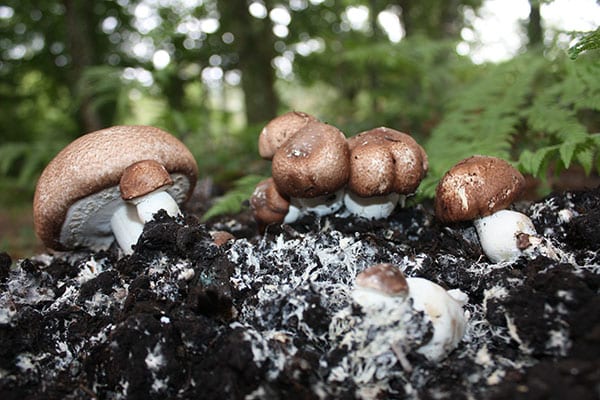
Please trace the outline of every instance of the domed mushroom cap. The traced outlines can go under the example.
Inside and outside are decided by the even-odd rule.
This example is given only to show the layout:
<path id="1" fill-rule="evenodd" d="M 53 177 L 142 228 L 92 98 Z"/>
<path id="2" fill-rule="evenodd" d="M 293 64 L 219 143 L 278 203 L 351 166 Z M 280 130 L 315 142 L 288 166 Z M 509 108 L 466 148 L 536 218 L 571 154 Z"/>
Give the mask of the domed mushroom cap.
<path id="1" fill-rule="evenodd" d="M 356 280 L 356 285 L 364 289 L 370 289 L 391 296 L 406 296 L 408 293 L 408 286 L 406 278 L 400 269 L 389 263 L 383 263 L 371 266 L 357 275 Z"/>
<path id="2" fill-rule="evenodd" d="M 39 178 L 34 196 L 33 213 L 36 233 L 47 247 L 57 250 L 62 250 L 80 247 L 100 248 L 107 247 L 114 239 L 110 227 L 110 216 L 116 207 L 122 203 L 118 186 L 122 175 L 126 168 L 139 161 L 151 159 L 161 164 L 170 174 L 174 184 L 167 190 L 178 203 L 182 203 L 190 195 L 197 180 L 198 170 L 194 157 L 183 143 L 169 133 L 157 128 L 146 126 L 116 126 L 81 136 L 66 147 L 49 163 Z"/>
<path id="3" fill-rule="evenodd" d="M 290 204 L 288 200 L 281 195 L 277 189 L 272 177 L 264 180 L 258 183 L 250 199 L 250 204 L 254 217 L 258 224 L 265 226 L 266 225 L 277 223 L 281 223 L 288 212 Z"/>
<path id="4" fill-rule="evenodd" d="M 505 209 L 520 196 L 524 188 L 524 176 L 506 161 L 495 157 L 476 155 L 463 160 L 450 169 L 441 179 L 436 189 L 435 205 L 434 203 L 436 217 L 443 222 L 453 222 L 471 220 L 489 215 L 499 210 Z"/>
<path id="5" fill-rule="evenodd" d="M 428 169 L 428 159 L 424 150 L 410 135 L 385 127 L 379 127 L 359 134 L 348 139 L 350 151 L 350 175 L 347 187 L 353 192 L 362 197 L 380 196 L 392 193 L 405 194 L 410 194 L 415 191 L 426 174 Z"/>
<path id="6" fill-rule="evenodd" d="M 334 126 L 316 121 L 312 121 L 286 141 L 277 151 L 273 157 L 272 170 L 272 175 L 276 185 L 280 192 L 291 197 L 304 198 L 310 198 L 333 193 L 345 186 L 350 172 L 349 163 L 349 148 L 344 134 Z"/>
<path id="7" fill-rule="evenodd" d="M 131 200 L 145 195 L 166 186 L 172 185 L 173 181 L 165 167 L 161 164 L 154 160 L 144 160 L 135 163 L 127 167 L 123 173 L 119 185 L 121 196 L 124 200 Z"/>
<path id="8" fill-rule="evenodd" d="M 303 112 L 291 111 L 273 119 L 264 127 L 259 136 L 258 148 L 260 156 L 265 159 L 271 160 L 279 147 L 287 140 L 310 122 L 317 121 L 315 117 Z"/>

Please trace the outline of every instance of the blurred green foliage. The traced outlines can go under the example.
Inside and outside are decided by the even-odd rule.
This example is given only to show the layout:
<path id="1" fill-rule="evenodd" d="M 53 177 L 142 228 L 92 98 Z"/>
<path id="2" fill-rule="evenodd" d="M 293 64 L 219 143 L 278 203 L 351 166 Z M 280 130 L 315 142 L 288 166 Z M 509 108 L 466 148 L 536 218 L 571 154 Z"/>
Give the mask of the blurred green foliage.
<path id="1" fill-rule="evenodd" d="M 422 196 L 432 197 L 437 180 L 453 164 L 472 154 L 498 155 L 512 161 L 523 171 L 542 178 L 578 163 L 589 173 L 600 170 L 598 133 L 600 121 L 599 92 L 598 33 L 568 33 L 579 40 L 570 51 L 553 42 L 542 48 L 530 47 L 512 59 L 499 64 L 474 64 L 468 56 L 457 53 L 461 29 L 467 27 L 466 12 L 476 13 L 482 0 L 453 1 L 425 0 L 421 2 L 372 0 L 261 2 L 249 18 L 247 1 L 155 2 L 136 0 L 103 0 L 91 3 L 68 0 L 7 0 L 0 7 L 0 204 L 30 202 L 37 177 L 44 166 L 62 147 L 81 134 L 114 124 L 149 124 L 164 128 L 183 140 L 195 155 L 203 176 L 211 176 L 224 191 L 231 190 L 207 216 L 239 210 L 240 200 L 248 196 L 258 178 L 269 174 L 269 163 L 258 158 L 257 137 L 268 118 L 292 109 L 303 110 L 339 127 L 349 136 L 382 124 L 411 134 L 428 150 L 431 172 L 419 190 Z M 405 33 L 401 41 L 392 41 L 377 18 L 383 12 L 396 16 Z M 353 26 L 348 16 L 351 10 L 367 11 L 367 19 L 359 26 Z M 290 17 L 286 24 L 268 17 L 277 9 Z M 162 64 L 154 57 L 166 54 L 169 62 Z M 287 30 L 275 36 L 274 28 Z"/>

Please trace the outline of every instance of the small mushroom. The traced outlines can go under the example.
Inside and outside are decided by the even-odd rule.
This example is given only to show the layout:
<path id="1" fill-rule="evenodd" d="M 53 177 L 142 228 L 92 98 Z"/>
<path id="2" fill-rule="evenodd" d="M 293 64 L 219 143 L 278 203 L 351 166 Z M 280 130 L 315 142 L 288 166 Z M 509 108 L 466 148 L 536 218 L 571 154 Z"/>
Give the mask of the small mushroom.
<path id="1" fill-rule="evenodd" d="M 279 193 L 272 178 L 268 178 L 258 183 L 250 199 L 250 205 L 254 218 L 259 225 L 261 231 L 268 225 L 284 222 L 286 216 L 289 212 L 290 206 L 289 200 Z"/>
<path id="2" fill-rule="evenodd" d="M 260 156 L 265 159 L 271 160 L 279 147 L 287 140 L 310 122 L 316 121 L 316 118 L 304 112 L 292 111 L 272 119 L 262 130 L 259 136 L 258 148 Z"/>
<path id="3" fill-rule="evenodd" d="M 343 189 L 348 179 L 349 173 L 349 151 L 345 136 L 342 132 L 333 126 L 315 120 L 309 122 L 281 145 L 274 155 L 272 166 L 272 176 L 277 189 L 281 194 L 289 197 L 292 205 L 300 210 L 298 217 L 307 212 L 311 212 L 321 216 L 332 213 L 340 209 L 343 204 Z M 290 217 L 287 222 L 293 222 Z"/>
<path id="4" fill-rule="evenodd" d="M 405 278 L 399 268 L 389 263 L 372 265 L 357 275 L 356 280 L 356 286 L 352 293 L 353 300 L 363 307 L 366 313 L 386 307 L 395 307 L 394 299 L 400 299 L 411 298 L 413 310 L 422 311 L 432 324 L 433 328 L 433 337 L 416 350 L 432 361 L 440 360 L 457 347 L 465 332 L 468 315 L 462 308 L 467 302 L 468 296 L 459 290 L 446 290 L 440 286 L 426 279 L 413 277 Z"/>
<path id="5" fill-rule="evenodd" d="M 521 194 L 524 188 L 524 177 L 506 161 L 495 157 L 476 155 L 463 160 L 450 169 L 442 178 L 437 186 L 434 206 L 436 217 L 444 223 L 472 220 L 477 231 L 483 251 L 492 262 L 512 261 L 525 254 L 533 254 L 535 249 L 551 257 L 557 257 L 551 246 L 540 246 L 544 240 L 537 234 L 534 226 L 529 217 L 521 213 L 507 209 Z"/>
<path id="6" fill-rule="evenodd" d="M 403 202 L 405 195 L 413 194 L 428 171 L 428 160 L 425 151 L 412 137 L 404 133 L 385 127 L 379 127 L 359 134 L 348 139 L 350 151 L 350 174 L 344 201 L 346 208 L 350 213 L 369 219 L 376 219 L 385 218 L 391 214 L 399 201 Z"/>
<path id="7" fill-rule="evenodd" d="M 198 170 L 194 157 L 183 143 L 165 131 L 150 126 L 116 126 L 81 136 L 66 147 L 46 166 L 37 183 L 33 205 L 35 230 L 38 236 L 48 248 L 56 250 L 87 248 L 94 250 L 106 249 L 115 239 L 111 220 L 116 211 L 124 219 L 127 229 L 131 229 L 130 237 L 123 243 L 132 243 L 141 231 L 144 221 L 161 207 L 172 213 L 174 201 L 179 205 L 189 197 L 197 180 Z M 168 172 L 169 178 L 163 177 L 138 192 L 152 195 L 137 199 L 123 199 L 121 189 L 125 192 L 124 198 L 130 197 L 126 182 L 121 182 L 124 173 L 130 166 L 129 173 L 137 176 L 138 189 L 148 184 L 140 171 L 150 165 L 154 174 L 163 168 Z M 124 253 L 131 253 L 131 247 L 125 244 Z M 156 203 L 161 197 L 166 203 Z M 145 163 L 134 164 L 145 160 L 153 160 Z M 128 201 L 139 202 L 137 207 Z M 172 200 L 165 200 L 168 195 Z"/>
<path id="8" fill-rule="evenodd" d="M 126 254 L 130 254 L 132 247 L 137 241 L 143 230 L 144 224 L 152 220 L 155 213 L 162 209 L 169 215 L 173 217 L 180 215 L 180 211 L 177 202 L 165 191 L 173 185 L 173 181 L 163 165 L 153 160 L 142 160 L 131 165 L 126 168 L 120 180 L 119 186 L 121 197 L 125 202 L 116 209 L 111 219 L 111 228 L 119 245 Z"/>

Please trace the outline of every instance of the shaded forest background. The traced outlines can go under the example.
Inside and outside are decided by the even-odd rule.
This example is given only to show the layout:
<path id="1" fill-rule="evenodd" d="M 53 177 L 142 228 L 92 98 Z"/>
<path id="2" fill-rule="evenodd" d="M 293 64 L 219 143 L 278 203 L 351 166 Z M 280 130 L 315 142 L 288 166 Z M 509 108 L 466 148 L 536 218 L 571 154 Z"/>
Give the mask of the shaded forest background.
<path id="1" fill-rule="evenodd" d="M 118 124 L 151 124 L 167 130 L 184 141 L 197 158 L 203 178 L 208 178 L 226 195 L 212 212 L 234 211 L 259 177 L 269 174 L 269 164 L 258 157 L 257 138 L 261 128 L 270 118 L 293 109 L 306 111 L 338 127 L 349 136 L 382 124 L 412 134 L 425 148 L 430 158 L 431 172 L 419 190 L 418 198 L 431 197 L 438 179 L 452 164 L 472 154 L 496 155 L 512 161 L 523 172 L 535 178 L 532 193 L 543 195 L 557 185 L 556 175 L 573 171 L 577 177 L 594 178 L 600 169 L 600 78 L 600 55 L 580 45 L 568 55 L 568 44 L 589 42 L 596 48 L 598 32 L 555 32 L 544 26 L 539 7 L 552 1 L 529 0 L 530 17 L 523 21 L 524 45 L 518 55 L 500 64 L 475 64 L 467 54 L 458 54 L 457 48 L 483 0 L 395 0 L 317 0 L 101 0 L 92 2 L 73 0 L 9 0 L 0 5 L 0 243 L 0 249 L 23 257 L 38 249 L 29 217 L 33 190 L 40 171 L 63 146 L 84 133 Z M 384 25 L 397 23 L 403 30 L 403 38 L 393 38 Z M 350 16 L 356 12 L 367 17 L 358 24 Z"/>

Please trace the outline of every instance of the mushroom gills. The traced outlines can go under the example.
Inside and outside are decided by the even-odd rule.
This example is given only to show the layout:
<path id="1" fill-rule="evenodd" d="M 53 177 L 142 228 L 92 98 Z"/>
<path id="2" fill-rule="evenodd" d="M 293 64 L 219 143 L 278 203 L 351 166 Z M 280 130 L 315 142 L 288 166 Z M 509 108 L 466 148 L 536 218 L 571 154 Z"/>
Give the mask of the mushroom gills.
<path id="1" fill-rule="evenodd" d="M 359 196 L 351 191 L 347 191 L 343 199 L 345 207 L 351 214 L 368 219 L 380 219 L 387 218 L 394 210 L 398 203 L 404 204 L 405 196 L 397 193 L 391 193 L 387 195 L 380 196 L 364 197 Z"/>
<path id="2" fill-rule="evenodd" d="M 482 248 L 487 257 L 494 263 L 506 261 L 507 262 L 513 261 L 524 255 L 532 258 L 538 253 L 553 259 L 558 259 L 557 252 L 550 243 L 538 234 L 531 220 L 524 214 L 510 210 L 500 210 L 490 215 L 474 220 L 474 225 L 477 231 Z"/>

